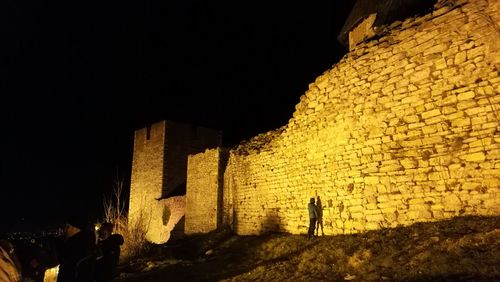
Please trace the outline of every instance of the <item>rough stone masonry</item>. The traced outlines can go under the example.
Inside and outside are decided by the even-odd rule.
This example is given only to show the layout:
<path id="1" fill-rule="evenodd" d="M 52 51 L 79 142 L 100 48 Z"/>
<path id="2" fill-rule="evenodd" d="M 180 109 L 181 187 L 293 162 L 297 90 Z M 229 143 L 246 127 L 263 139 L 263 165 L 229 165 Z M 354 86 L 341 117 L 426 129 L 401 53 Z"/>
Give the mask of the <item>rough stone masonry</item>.
<path id="1" fill-rule="evenodd" d="M 325 234 L 346 234 L 381 228 L 449 218 L 460 215 L 500 215 L 500 130 L 499 126 L 500 104 L 500 52 L 500 0 L 472 0 L 467 1 L 438 1 L 433 12 L 421 17 L 394 23 L 378 30 L 380 38 L 359 44 L 337 64 L 316 79 L 303 96 L 288 124 L 277 130 L 260 135 L 230 151 L 229 159 L 224 175 L 224 223 L 233 225 L 237 234 L 254 234 L 275 230 L 298 234 L 306 232 L 308 222 L 306 206 L 310 197 L 321 196 L 324 207 Z M 190 159 L 204 161 L 208 156 Z M 196 232 L 196 224 L 189 229 Z"/>
<path id="2" fill-rule="evenodd" d="M 181 218 L 184 218 L 185 200 L 184 196 L 187 174 L 188 156 L 202 152 L 207 148 L 214 148 L 220 146 L 221 136 L 220 132 L 212 129 L 169 121 L 161 121 L 150 126 L 139 130 L 135 132 L 128 221 L 132 229 L 144 231 L 147 239 L 155 243 L 165 243 L 171 236 L 184 231 Z M 180 227 L 178 231 L 174 227 Z"/>

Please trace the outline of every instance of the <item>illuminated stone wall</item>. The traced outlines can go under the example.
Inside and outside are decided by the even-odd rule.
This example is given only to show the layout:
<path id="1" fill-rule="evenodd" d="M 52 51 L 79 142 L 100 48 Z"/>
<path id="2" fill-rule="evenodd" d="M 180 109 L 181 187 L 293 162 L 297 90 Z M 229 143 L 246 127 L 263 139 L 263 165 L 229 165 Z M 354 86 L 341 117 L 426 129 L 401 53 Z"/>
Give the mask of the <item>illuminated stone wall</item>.
<path id="1" fill-rule="evenodd" d="M 159 230 L 161 236 L 163 241 L 167 241 L 171 238 L 181 238 L 184 234 L 184 229 L 183 220 L 185 216 L 186 199 L 185 196 L 175 196 L 164 199 L 162 199 L 161 202 L 163 206 L 162 219 L 162 224 Z"/>
<path id="2" fill-rule="evenodd" d="M 187 169 L 188 155 L 203 152 L 207 148 L 215 148 L 221 145 L 222 136 L 220 131 L 208 128 L 196 126 L 190 124 L 176 123 L 167 121 L 166 137 L 166 149 L 167 151 L 165 163 L 165 183 L 163 195 L 167 196 L 173 191 L 181 187 L 185 190 L 187 175 Z"/>
<path id="3" fill-rule="evenodd" d="M 186 210 L 185 233 L 187 234 L 208 232 L 214 230 L 220 225 L 222 218 L 222 213 L 220 205 L 222 198 L 222 183 L 221 179 L 222 173 L 219 172 L 219 166 L 222 161 L 221 148 L 207 150 L 203 153 L 188 156 L 188 175 L 186 189 Z"/>
<path id="4" fill-rule="evenodd" d="M 165 121 L 151 125 L 148 135 L 147 128 L 140 129 L 135 132 L 133 161 L 132 166 L 132 175 L 130 192 L 129 211 L 129 225 L 133 226 L 140 224 L 146 229 L 161 224 L 163 205 L 161 205 L 157 199 L 161 198 L 162 194 L 163 180 L 165 129 Z M 159 240 L 155 237 L 154 240 Z"/>
<path id="5" fill-rule="evenodd" d="M 308 223 L 307 204 L 310 197 L 321 196 L 324 208 L 325 234 L 350 233 L 448 218 L 460 215 L 500 215 L 500 118 L 499 35 L 500 1 L 473 0 L 467 1 L 441 1 L 431 14 L 397 23 L 378 31 L 383 33 L 379 39 L 360 44 L 338 63 L 318 78 L 303 96 L 288 124 L 277 130 L 260 135 L 232 150 L 224 178 L 224 222 L 234 225 L 238 234 L 257 234 L 265 231 L 276 230 L 294 233 L 306 233 Z"/>
<path id="6" fill-rule="evenodd" d="M 189 154 L 193 154 L 203 151 L 207 148 L 220 146 L 221 135 L 219 131 L 201 127 L 167 121 L 161 121 L 147 128 L 140 129 L 135 132 L 134 148 L 132 170 L 129 206 L 129 225 L 134 226 L 140 223 L 147 231 L 147 240 L 156 243 L 165 243 L 170 236 L 170 231 L 174 228 L 171 224 L 172 215 L 177 215 L 179 208 L 171 208 L 180 206 L 176 201 L 170 203 L 167 199 L 180 193 L 184 194 L 186 182 L 187 159 Z M 184 213 L 184 203 L 181 211 Z M 180 219 L 175 219 L 176 224 Z"/>

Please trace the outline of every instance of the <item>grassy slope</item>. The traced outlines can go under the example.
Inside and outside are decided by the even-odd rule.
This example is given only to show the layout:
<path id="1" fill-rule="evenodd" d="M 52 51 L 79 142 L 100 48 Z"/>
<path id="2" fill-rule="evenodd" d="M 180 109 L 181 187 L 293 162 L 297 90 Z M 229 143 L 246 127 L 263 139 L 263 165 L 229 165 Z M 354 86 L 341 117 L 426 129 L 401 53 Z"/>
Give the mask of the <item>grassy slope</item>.
<path id="1" fill-rule="evenodd" d="M 308 241 L 305 235 L 269 234 L 261 236 L 235 236 L 225 232 L 220 232 L 187 238 L 169 246 L 158 247 L 156 254 L 149 258 L 132 262 L 123 267 L 120 280 L 131 281 L 215 281 L 219 280 L 236 281 L 341 281 L 345 280 L 366 281 L 500 281 L 500 217 L 460 217 L 452 220 L 430 223 L 420 223 L 407 227 L 368 232 L 360 234 L 321 237 Z M 212 253 L 207 256 L 208 249 Z"/>

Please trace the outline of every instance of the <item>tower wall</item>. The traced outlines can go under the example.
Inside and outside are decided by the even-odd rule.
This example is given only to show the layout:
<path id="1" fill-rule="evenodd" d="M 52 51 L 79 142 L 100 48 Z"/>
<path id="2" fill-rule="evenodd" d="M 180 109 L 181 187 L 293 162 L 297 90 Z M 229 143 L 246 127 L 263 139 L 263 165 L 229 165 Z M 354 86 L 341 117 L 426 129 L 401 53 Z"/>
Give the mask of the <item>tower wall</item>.
<path id="1" fill-rule="evenodd" d="M 217 148 L 221 142 L 221 132 L 212 129 L 168 121 L 162 121 L 152 125 L 148 128 L 138 129 L 135 134 L 131 183 L 129 211 L 129 224 L 133 226 L 138 224 L 147 230 L 146 236 L 149 241 L 156 243 L 164 243 L 170 236 L 170 231 L 175 227 L 169 221 L 174 213 L 177 223 L 179 210 L 184 214 L 184 201 L 177 201 L 175 205 L 168 204 L 164 199 L 185 194 L 186 188 L 188 155 L 202 152 L 207 148 Z"/>
<path id="2" fill-rule="evenodd" d="M 219 207 L 220 200 L 219 196 L 222 192 L 222 184 L 219 177 L 220 149 L 210 149 L 198 154 L 189 156 L 188 163 L 187 191 L 186 196 L 186 213 L 185 230 L 186 234 L 199 233 L 205 233 L 216 229 L 220 224 L 220 217 L 221 211 Z"/>
<path id="3" fill-rule="evenodd" d="M 165 120 L 152 125 L 148 128 L 143 128 L 135 131 L 133 158 L 132 169 L 129 208 L 129 226 L 135 226 L 139 225 L 147 231 L 147 237 L 149 241 L 156 242 L 161 241 L 161 234 L 157 232 L 157 226 L 162 225 L 161 221 L 163 208 L 158 199 L 162 198 L 165 155 Z"/>

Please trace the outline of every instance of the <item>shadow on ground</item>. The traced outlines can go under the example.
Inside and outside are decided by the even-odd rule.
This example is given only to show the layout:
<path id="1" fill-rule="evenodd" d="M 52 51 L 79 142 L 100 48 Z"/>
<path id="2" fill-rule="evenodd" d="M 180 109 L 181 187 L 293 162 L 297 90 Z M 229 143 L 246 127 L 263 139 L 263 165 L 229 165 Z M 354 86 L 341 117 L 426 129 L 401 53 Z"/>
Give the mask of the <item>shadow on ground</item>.
<path id="1" fill-rule="evenodd" d="M 295 235 L 272 233 L 259 236 L 235 236 L 228 230 L 222 230 L 208 234 L 192 236 L 161 246 L 156 246 L 153 254 L 149 257 L 134 261 L 122 266 L 119 281 L 284 281 L 343 281 L 347 280 L 366 281 L 500 281 L 500 217 L 460 217 L 455 219 L 431 223 L 420 223 L 407 227 L 366 232 L 361 234 L 319 237 L 308 241 L 305 235 Z"/>

